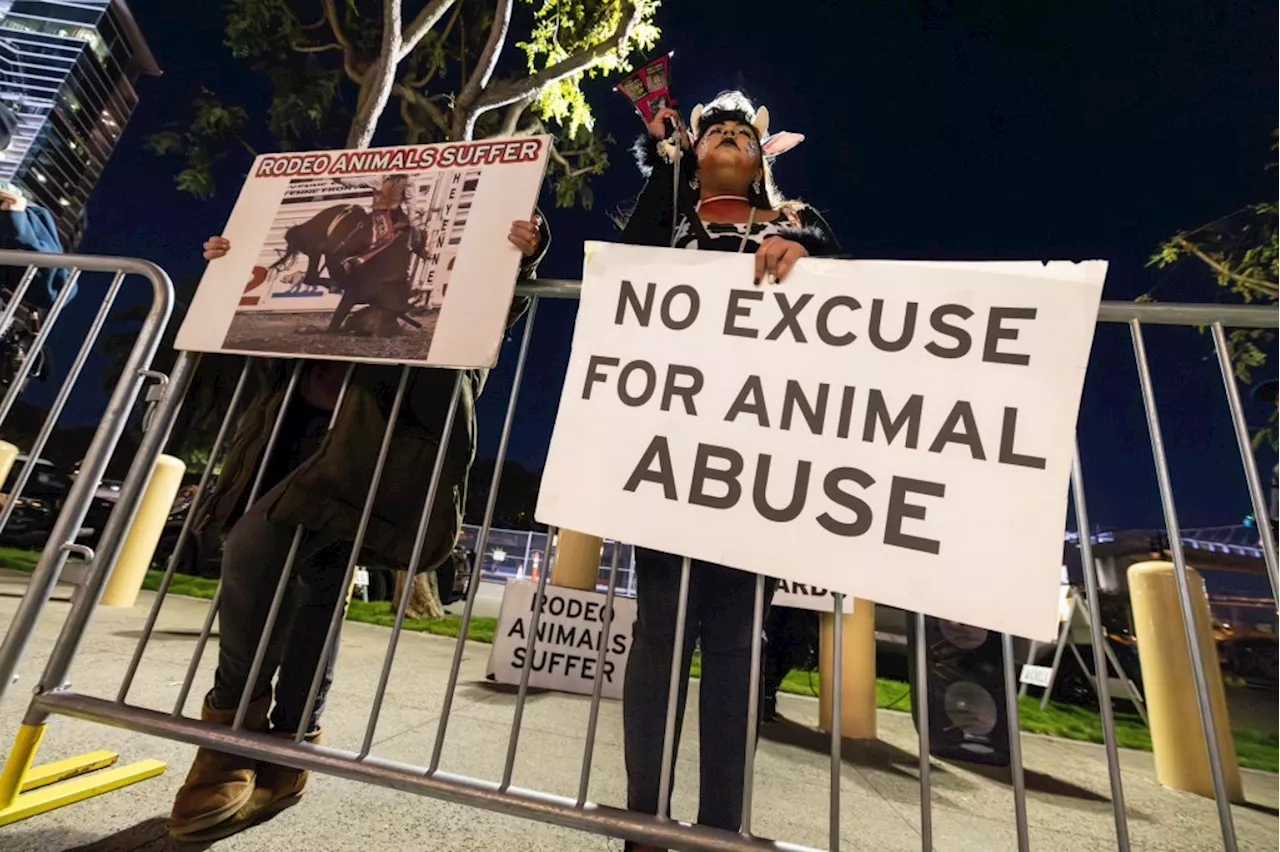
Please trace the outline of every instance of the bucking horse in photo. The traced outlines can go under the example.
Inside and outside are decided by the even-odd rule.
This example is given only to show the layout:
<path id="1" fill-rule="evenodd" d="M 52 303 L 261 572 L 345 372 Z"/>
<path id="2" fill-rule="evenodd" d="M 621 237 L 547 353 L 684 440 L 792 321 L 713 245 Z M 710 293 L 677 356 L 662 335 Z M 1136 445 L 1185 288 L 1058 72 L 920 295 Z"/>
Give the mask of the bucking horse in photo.
<path id="1" fill-rule="evenodd" d="M 355 307 L 366 304 L 373 312 L 373 332 L 379 336 L 390 336 L 399 332 L 398 319 L 420 329 L 421 324 L 408 315 L 411 294 L 410 269 L 414 257 L 429 258 L 419 233 L 400 211 L 372 213 L 355 204 L 337 204 L 323 210 L 307 221 L 289 228 L 285 234 L 286 249 L 283 255 L 268 268 L 268 274 L 278 274 L 300 255 L 307 257 L 307 267 L 298 285 L 320 287 L 341 293 L 341 301 L 333 313 L 328 328 L 329 333 L 339 332 Z"/>

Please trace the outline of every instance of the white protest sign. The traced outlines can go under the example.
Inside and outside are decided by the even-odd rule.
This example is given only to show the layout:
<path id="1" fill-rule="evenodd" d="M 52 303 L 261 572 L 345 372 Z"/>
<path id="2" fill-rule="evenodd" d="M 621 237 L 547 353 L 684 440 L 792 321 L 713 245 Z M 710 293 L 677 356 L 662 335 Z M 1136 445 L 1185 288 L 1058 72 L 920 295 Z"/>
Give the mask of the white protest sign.
<path id="1" fill-rule="evenodd" d="M 373 149 L 270 154 L 257 157 L 223 233 L 232 245 L 227 255 L 209 264 L 174 344 L 180 350 L 456 367 L 492 367 L 498 356 L 521 256 L 507 238 L 512 220 L 531 218 L 551 149 L 549 136 Z"/>
<path id="2" fill-rule="evenodd" d="M 795 608 L 830 613 L 834 613 L 835 607 L 834 599 L 835 593 L 828 589 L 802 583 L 779 579 L 772 601 L 772 606 Z M 845 594 L 843 598 L 842 612 L 849 615 L 853 612 L 853 597 Z"/>
<path id="3" fill-rule="evenodd" d="M 573 348 L 537 507 L 538 521 L 829 589 L 936 617 L 1051 642 L 1055 634 L 1067 489 L 1076 418 L 1106 263 L 927 263 L 801 259 L 783 286 L 753 286 L 753 257 L 589 243 Z"/>
<path id="4" fill-rule="evenodd" d="M 606 594 L 547 585 L 533 653 L 529 684 L 535 687 L 588 695 L 592 694 L 603 628 Z M 488 661 L 487 674 L 499 683 L 518 685 L 525 664 L 527 641 L 533 618 L 537 587 L 535 581 L 511 580 L 506 583 L 497 631 Z M 623 677 L 630 648 L 636 609 L 634 600 L 615 596 L 602 688 L 603 697 L 618 699 L 622 697 Z"/>

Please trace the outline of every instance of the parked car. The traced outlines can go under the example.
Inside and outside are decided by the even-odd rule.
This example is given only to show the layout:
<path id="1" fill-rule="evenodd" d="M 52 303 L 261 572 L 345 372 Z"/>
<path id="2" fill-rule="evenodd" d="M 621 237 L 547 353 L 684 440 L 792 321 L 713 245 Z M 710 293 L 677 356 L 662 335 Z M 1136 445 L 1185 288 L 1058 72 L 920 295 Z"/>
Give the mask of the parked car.
<path id="1" fill-rule="evenodd" d="M 45 459 L 36 459 L 32 473 L 16 501 L 13 511 L 4 529 L 0 531 L 0 543 L 10 546 L 34 549 L 43 548 L 62 509 L 74 478 L 74 474 L 67 474 Z M 76 536 L 76 542 L 91 547 L 95 547 L 106 521 L 118 498 L 120 485 L 103 480 L 96 491 L 82 526 Z M 0 492 L 5 500 L 30 460 L 26 454 L 19 454 Z"/>

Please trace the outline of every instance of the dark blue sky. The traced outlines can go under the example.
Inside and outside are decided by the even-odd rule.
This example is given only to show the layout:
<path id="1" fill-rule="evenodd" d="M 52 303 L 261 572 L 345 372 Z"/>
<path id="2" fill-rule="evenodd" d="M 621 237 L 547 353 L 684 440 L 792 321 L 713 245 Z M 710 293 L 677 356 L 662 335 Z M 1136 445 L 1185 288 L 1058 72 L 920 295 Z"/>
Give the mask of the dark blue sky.
<path id="1" fill-rule="evenodd" d="M 1276 4 L 1175 0 L 1123 4 L 1107 2 L 866 4 L 833 2 L 712 4 L 690 0 L 668 0 L 659 14 L 663 49 L 674 50 L 673 85 L 684 110 L 724 88 L 741 87 L 771 110 L 774 128 L 805 132 L 809 140 L 781 160 L 775 173 L 783 189 L 824 209 L 848 251 L 867 258 L 992 259 L 1109 259 L 1105 299 L 1129 300 L 1157 285 L 1160 300 L 1217 300 L 1212 284 L 1197 268 L 1163 274 L 1142 268 L 1146 257 L 1164 236 L 1276 194 L 1276 175 L 1265 171 L 1271 130 L 1277 126 Z M 181 195 L 173 187 L 173 164 L 143 150 L 144 137 L 181 118 L 184 104 L 203 85 L 258 110 L 265 104 L 263 78 L 253 75 L 222 46 L 222 20 L 216 4 L 134 0 L 131 5 L 166 75 L 140 83 L 141 103 L 92 201 L 85 251 L 151 258 L 177 277 L 201 272 L 201 239 L 220 230 L 234 202 L 235 186 L 204 202 Z M 1150 329 L 1148 339 L 1182 517 L 1188 526 L 1237 523 L 1249 506 L 1209 340 L 1191 330 Z M 1080 424 L 1093 521 L 1106 526 L 1159 525 L 1159 508 L 1127 331 L 1104 327 L 1095 345 Z M 558 211 L 544 198 L 555 240 L 541 275 L 577 279 L 583 239 L 609 239 L 615 232 L 606 214 L 639 192 L 640 179 L 624 148 L 641 128 L 626 102 L 603 83 L 590 87 L 601 127 L 619 140 L 612 168 L 597 184 L 595 210 Z M 570 343 L 575 306 L 557 301 L 542 304 L 510 454 L 536 468 L 546 453 Z M 508 346 L 481 403 L 482 455 L 493 453 L 511 376 L 515 345 Z"/>

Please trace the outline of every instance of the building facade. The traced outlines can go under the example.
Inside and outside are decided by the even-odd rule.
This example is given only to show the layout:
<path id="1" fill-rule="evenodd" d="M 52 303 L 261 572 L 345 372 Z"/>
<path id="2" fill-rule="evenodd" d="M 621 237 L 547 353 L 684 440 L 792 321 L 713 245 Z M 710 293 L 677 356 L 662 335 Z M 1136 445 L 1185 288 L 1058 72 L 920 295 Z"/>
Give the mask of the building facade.
<path id="1" fill-rule="evenodd" d="M 138 101 L 134 86 L 141 74 L 158 75 L 161 71 L 124 0 L 0 0 L 0 100 L 17 118 L 10 146 L 0 154 L 0 177 L 19 185 L 34 202 L 53 212 L 64 248 L 72 251 L 83 235 L 86 204 Z"/>

